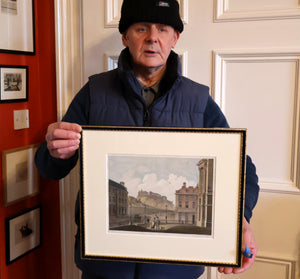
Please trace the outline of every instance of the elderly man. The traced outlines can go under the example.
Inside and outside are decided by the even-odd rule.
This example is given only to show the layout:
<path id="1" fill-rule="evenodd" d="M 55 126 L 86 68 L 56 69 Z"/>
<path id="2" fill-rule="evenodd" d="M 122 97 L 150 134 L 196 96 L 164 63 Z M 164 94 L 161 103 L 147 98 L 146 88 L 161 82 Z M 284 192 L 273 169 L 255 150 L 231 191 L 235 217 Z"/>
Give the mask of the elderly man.
<path id="1" fill-rule="evenodd" d="M 45 142 L 41 145 L 36 155 L 36 164 L 41 174 L 47 179 L 60 179 L 67 175 L 75 165 L 78 158 L 78 149 L 80 141 L 81 125 L 118 126 L 169 127 L 196 127 L 201 128 L 228 127 L 227 121 L 217 105 L 210 96 L 208 87 L 194 82 L 181 75 L 179 58 L 172 50 L 175 46 L 183 29 L 183 24 L 179 15 L 179 6 L 176 0 L 123 0 L 119 28 L 125 48 L 120 55 L 117 69 L 92 76 L 75 97 L 62 121 L 49 125 Z M 90 260 L 84 260 L 80 258 L 80 241 L 77 233 L 75 248 L 75 260 L 77 265 L 83 272 L 82 278 L 89 279 L 95 278 L 116 279 L 196 279 L 205 271 L 203 266 L 193 266 Z M 244 256 L 242 268 L 219 268 L 219 272 L 228 273 L 241 273 L 253 264 L 257 248 L 248 222 L 258 198 L 258 180 L 254 166 L 248 156 L 247 166 L 245 212 L 243 231 L 243 248 L 248 246 L 254 255 L 251 259 Z M 76 211 L 76 221 L 78 225 L 78 205 Z M 201 249 L 201 247 L 191 247 L 191 249 Z"/>

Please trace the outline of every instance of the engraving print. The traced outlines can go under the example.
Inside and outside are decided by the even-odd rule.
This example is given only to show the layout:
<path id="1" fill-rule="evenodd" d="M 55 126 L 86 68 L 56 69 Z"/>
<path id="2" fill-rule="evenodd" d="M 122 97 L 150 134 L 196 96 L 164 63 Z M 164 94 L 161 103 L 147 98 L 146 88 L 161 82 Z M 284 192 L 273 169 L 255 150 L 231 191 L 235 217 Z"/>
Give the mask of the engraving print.
<path id="1" fill-rule="evenodd" d="M 108 198 L 109 208 L 108 212 L 109 218 L 109 230 L 114 231 L 133 231 L 153 233 L 168 233 L 187 234 L 212 235 L 213 221 L 215 158 L 210 157 L 196 158 L 177 157 L 169 156 L 164 157 L 146 156 L 114 155 L 108 155 Z"/>

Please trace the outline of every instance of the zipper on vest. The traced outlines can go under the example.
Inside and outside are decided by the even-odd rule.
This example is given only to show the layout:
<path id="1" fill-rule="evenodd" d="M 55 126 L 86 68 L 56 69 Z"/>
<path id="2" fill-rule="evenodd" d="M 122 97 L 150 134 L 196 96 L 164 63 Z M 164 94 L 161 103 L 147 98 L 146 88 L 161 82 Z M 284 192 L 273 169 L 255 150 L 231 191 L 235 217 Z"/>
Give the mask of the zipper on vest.
<path id="1" fill-rule="evenodd" d="M 150 126 L 150 114 L 148 109 L 146 109 L 144 113 L 143 126 Z"/>

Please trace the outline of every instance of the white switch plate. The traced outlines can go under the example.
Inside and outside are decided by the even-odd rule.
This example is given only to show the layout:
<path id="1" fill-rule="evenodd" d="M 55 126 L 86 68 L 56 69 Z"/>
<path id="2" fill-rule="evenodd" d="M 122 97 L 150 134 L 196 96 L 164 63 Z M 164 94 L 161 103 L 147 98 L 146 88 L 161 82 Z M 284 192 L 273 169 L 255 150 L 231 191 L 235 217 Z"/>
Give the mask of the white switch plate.
<path id="1" fill-rule="evenodd" d="M 28 128 L 29 128 L 29 110 L 25 109 L 27 110 L 15 110 L 13 111 L 14 115 L 14 129 L 17 130 Z"/>

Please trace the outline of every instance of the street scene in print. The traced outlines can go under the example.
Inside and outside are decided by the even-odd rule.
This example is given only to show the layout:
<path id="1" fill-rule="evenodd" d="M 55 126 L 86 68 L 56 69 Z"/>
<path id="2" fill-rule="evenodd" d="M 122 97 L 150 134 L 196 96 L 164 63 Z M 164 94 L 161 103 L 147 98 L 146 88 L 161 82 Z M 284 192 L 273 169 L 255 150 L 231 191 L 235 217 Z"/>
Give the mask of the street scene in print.
<path id="1" fill-rule="evenodd" d="M 206 157 L 200 158 L 140 156 L 120 155 L 108 155 L 108 172 L 109 178 L 107 187 L 109 188 L 109 230 L 163 233 L 195 234 L 208 235 L 212 235 L 213 219 L 215 159 Z"/>

